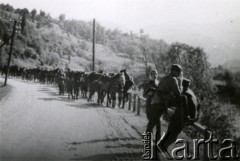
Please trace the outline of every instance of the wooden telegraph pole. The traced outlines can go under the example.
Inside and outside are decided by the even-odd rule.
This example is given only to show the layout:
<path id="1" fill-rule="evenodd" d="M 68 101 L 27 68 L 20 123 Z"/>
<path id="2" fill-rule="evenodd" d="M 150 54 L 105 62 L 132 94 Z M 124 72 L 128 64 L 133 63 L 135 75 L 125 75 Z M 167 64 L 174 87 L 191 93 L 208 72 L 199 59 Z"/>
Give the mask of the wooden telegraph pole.
<path id="1" fill-rule="evenodd" d="M 93 44 L 92 53 L 93 51 L 92 60 L 92 71 L 95 71 L 95 38 L 96 40 L 95 31 L 95 19 L 93 19 Z"/>
<path id="2" fill-rule="evenodd" d="M 13 46 L 15 33 L 17 28 L 18 30 L 19 28 L 17 26 L 18 23 L 21 23 L 19 21 L 13 20 L 14 24 L 13 26 L 13 30 L 10 38 L 11 40 L 10 48 L 9 52 L 8 56 L 9 55 L 8 61 L 7 68 L 5 76 L 5 79 L 4 86 L 8 85 L 7 84 L 7 79 L 9 71 L 9 70 L 11 59 Z"/>

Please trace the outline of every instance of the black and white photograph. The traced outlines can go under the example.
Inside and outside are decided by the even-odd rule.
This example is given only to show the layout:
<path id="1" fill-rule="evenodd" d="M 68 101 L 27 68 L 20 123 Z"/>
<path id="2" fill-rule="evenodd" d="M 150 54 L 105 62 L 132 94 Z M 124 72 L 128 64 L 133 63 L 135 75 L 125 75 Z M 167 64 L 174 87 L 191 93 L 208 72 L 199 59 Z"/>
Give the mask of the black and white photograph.
<path id="1" fill-rule="evenodd" d="M 159 160 L 164 161 L 173 160 L 224 161 L 240 161 L 240 0 L 234 0 L 0 0 L 0 161 L 120 161 Z"/>

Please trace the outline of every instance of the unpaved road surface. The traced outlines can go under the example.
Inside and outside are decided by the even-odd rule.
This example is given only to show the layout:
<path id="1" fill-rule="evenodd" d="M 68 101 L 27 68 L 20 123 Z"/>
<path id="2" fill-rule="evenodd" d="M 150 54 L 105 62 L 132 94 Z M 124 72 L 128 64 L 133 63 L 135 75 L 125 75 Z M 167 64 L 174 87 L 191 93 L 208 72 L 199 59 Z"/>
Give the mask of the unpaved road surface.
<path id="1" fill-rule="evenodd" d="M 86 99 L 72 100 L 68 99 L 67 96 L 59 96 L 55 85 L 47 85 L 19 80 L 9 79 L 8 83 L 14 87 L 8 96 L 0 101 L 0 160 L 23 160 L 27 159 L 34 160 L 103 160 L 141 160 L 143 146 L 141 133 L 144 132 L 138 129 L 144 129 L 146 124 L 146 119 L 124 109 L 115 108 L 114 109 L 96 105 L 96 103 L 88 103 Z"/>

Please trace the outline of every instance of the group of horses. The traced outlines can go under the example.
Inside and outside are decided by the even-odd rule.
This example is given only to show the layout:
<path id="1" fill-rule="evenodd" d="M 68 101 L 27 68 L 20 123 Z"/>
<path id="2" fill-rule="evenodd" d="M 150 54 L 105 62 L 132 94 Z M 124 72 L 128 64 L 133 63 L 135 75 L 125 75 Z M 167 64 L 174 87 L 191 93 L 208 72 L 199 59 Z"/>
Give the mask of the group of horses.
<path id="1" fill-rule="evenodd" d="M 65 88 L 68 94 L 68 98 L 78 99 L 80 93 L 83 98 L 87 98 L 89 102 L 94 100 L 93 97 L 96 92 L 97 96 L 97 103 L 101 105 L 106 101 L 106 106 L 116 107 L 116 100 L 118 97 L 118 105 L 120 108 L 124 108 L 124 104 L 128 101 L 128 91 L 135 86 L 133 79 L 125 70 L 121 70 L 120 72 L 116 73 L 103 73 L 103 71 L 95 72 L 85 72 L 73 71 L 69 70 L 65 72 L 61 71 L 58 75 L 57 79 L 58 79 L 59 94 L 63 96 Z"/>
<path id="2" fill-rule="evenodd" d="M 126 101 L 127 102 L 129 98 L 128 92 L 130 89 L 135 87 L 133 77 L 129 75 L 125 69 L 121 70 L 117 73 L 104 73 L 103 71 L 93 72 L 74 71 L 69 69 L 65 70 L 65 71 L 59 68 L 52 70 L 37 68 L 21 68 L 17 66 L 10 66 L 9 71 L 9 76 L 14 77 L 19 77 L 24 80 L 38 82 L 44 84 L 57 84 L 59 91 L 59 95 L 63 95 L 67 93 L 69 99 L 77 99 L 80 97 L 85 98 L 89 101 L 87 102 L 94 101 L 97 94 L 97 104 L 102 105 L 106 102 L 106 106 L 115 107 L 117 98 L 118 98 L 118 106 L 123 109 Z M 6 67 L 0 67 L 0 71 L 3 76 L 6 72 Z"/>

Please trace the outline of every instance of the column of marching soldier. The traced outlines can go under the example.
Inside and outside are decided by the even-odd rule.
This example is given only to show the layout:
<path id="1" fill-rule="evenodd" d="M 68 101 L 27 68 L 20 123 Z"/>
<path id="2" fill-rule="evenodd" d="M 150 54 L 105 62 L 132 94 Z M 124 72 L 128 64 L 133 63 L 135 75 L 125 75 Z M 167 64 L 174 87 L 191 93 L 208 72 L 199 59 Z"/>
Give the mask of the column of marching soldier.
<path id="1" fill-rule="evenodd" d="M 59 95 L 63 95 L 67 92 L 68 98 L 77 99 L 79 98 L 79 94 L 84 98 L 88 98 L 88 101 L 93 101 L 93 97 L 96 92 L 97 94 L 97 102 L 102 105 L 107 96 L 107 103 L 106 101 L 107 106 L 116 107 L 116 99 L 118 98 L 118 107 L 124 106 L 123 103 L 128 100 L 128 90 L 134 87 L 133 77 L 129 76 L 125 69 L 120 71 L 119 73 L 103 73 L 103 71 L 93 72 L 74 71 L 69 69 L 69 68 L 64 71 L 63 69 L 59 68 L 52 70 L 40 68 L 24 68 L 16 66 L 10 66 L 9 73 L 9 77 L 17 77 L 22 79 L 22 80 L 38 82 L 42 84 L 54 84 L 58 86 L 59 91 Z M 6 71 L 6 66 L 0 66 L 0 74 L 4 75 Z"/>
<path id="2" fill-rule="evenodd" d="M 167 152 L 167 148 L 175 141 L 178 135 L 186 124 L 191 123 L 197 120 L 198 116 L 199 105 L 196 97 L 192 90 L 189 88 L 190 84 L 190 80 L 183 77 L 182 67 L 177 64 L 173 64 L 169 74 L 162 78 L 158 82 L 158 72 L 154 70 L 150 72 L 150 80 L 144 84 L 144 89 L 143 96 L 147 98 L 146 105 L 146 113 L 148 121 L 146 132 L 152 132 L 155 125 L 157 131 L 160 131 L 160 118 L 165 111 L 170 107 L 174 107 L 175 111 L 173 115 L 170 119 L 170 122 L 165 137 L 167 138 L 162 138 L 163 142 L 158 142 L 161 152 Z M 96 91 L 98 97 L 96 102 L 99 104 L 103 104 L 105 96 L 107 98 L 106 105 L 109 106 L 115 107 L 116 103 L 116 96 L 118 96 L 118 107 L 124 106 L 125 101 L 128 101 L 128 91 L 135 86 L 133 79 L 125 70 L 122 70 L 118 73 L 103 73 L 103 71 L 91 72 L 73 71 L 69 69 L 65 71 L 59 68 L 54 70 L 43 69 L 39 68 L 20 68 L 16 66 L 11 66 L 8 74 L 12 77 L 19 77 L 24 80 L 50 84 L 57 84 L 59 91 L 59 95 L 64 95 L 65 90 L 68 93 L 68 98 L 79 99 L 79 92 L 83 98 L 87 98 L 89 102 L 92 101 L 92 97 Z M 6 70 L 6 67 L 0 67 L 0 71 L 3 76 Z M 160 138 L 160 132 L 156 137 Z"/>

